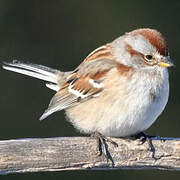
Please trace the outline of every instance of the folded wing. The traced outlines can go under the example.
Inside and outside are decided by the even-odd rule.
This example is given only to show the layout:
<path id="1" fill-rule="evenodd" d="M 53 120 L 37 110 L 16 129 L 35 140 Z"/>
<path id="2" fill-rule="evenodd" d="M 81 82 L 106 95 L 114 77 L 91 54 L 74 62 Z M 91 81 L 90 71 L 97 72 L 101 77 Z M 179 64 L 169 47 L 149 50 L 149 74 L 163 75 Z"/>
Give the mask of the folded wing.
<path id="1" fill-rule="evenodd" d="M 95 98 L 100 95 L 103 90 L 103 82 L 105 78 L 107 73 L 113 68 L 116 67 L 116 63 L 114 61 L 106 59 L 101 59 L 103 60 L 98 60 L 90 61 L 83 63 L 70 75 L 68 79 L 61 88 L 53 97 L 50 103 L 48 108 L 40 118 L 41 121 L 51 114 L 57 111 L 59 111 L 63 109 L 69 108 L 80 103 L 88 100 L 92 98 Z"/>

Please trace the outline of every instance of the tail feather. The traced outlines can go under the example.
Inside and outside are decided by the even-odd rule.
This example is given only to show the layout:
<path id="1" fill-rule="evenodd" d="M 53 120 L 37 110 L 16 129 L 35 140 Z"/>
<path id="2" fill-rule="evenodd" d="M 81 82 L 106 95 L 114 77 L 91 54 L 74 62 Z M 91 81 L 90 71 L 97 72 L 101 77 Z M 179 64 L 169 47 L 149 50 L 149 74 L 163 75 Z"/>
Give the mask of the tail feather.
<path id="1" fill-rule="evenodd" d="M 12 71 L 26 75 L 37 78 L 42 80 L 47 81 L 46 86 L 51 89 L 55 91 L 59 91 L 61 87 L 61 85 L 65 83 L 70 75 L 71 75 L 73 71 L 66 72 L 62 72 L 45 66 L 35 64 L 27 63 L 23 63 L 19 61 L 15 60 L 13 62 L 9 63 L 5 62 L 3 63 L 3 67 L 4 69 Z M 48 108 L 40 118 L 40 120 L 42 120 L 46 118 L 46 117 L 55 112 L 63 109 L 69 107 L 72 103 L 72 102 L 76 100 L 76 96 L 75 98 L 73 94 L 66 93 L 59 97 L 61 98 L 59 100 L 56 95 L 52 98 L 51 102 Z M 59 104 L 58 101 L 61 101 Z"/>
<path id="2" fill-rule="evenodd" d="M 46 87 L 48 87 L 48 88 L 53 90 L 57 92 L 58 90 L 59 92 L 60 88 L 58 85 L 51 83 L 46 83 Z"/>
<path id="3" fill-rule="evenodd" d="M 4 62 L 3 64 L 3 68 L 7 70 L 13 71 L 19 73 L 33 77 L 46 81 L 51 82 L 57 84 L 57 73 L 61 71 L 59 71 L 45 66 L 35 64 L 27 63 L 23 63 L 19 61 L 15 60 L 11 63 Z"/>

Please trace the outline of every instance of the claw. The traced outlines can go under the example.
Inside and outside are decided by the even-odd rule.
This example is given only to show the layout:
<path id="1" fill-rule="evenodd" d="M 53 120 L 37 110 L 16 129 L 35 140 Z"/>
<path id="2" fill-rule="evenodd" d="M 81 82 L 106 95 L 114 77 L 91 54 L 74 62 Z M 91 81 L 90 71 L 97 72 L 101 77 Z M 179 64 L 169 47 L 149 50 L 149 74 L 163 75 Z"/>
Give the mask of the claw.
<path id="1" fill-rule="evenodd" d="M 108 161 L 109 159 L 112 163 L 113 168 L 114 166 L 114 162 L 112 157 L 108 149 L 108 145 L 107 142 L 108 142 L 114 145 L 114 147 L 118 147 L 118 144 L 110 139 L 111 138 L 106 138 L 101 134 L 97 132 L 95 132 L 95 133 L 91 135 L 96 138 L 97 138 L 98 146 L 99 153 L 98 156 L 100 156 L 104 153 L 102 152 L 105 152 L 105 155 L 108 163 Z"/>
<path id="2" fill-rule="evenodd" d="M 155 157 L 155 148 L 152 142 L 152 139 L 150 139 L 156 136 L 153 136 L 147 135 L 143 132 L 141 132 L 138 134 L 134 136 L 140 140 L 140 145 L 144 144 L 146 141 L 148 143 L 149 149 L 152 153 L 152 158 L 156 160 L 159 159 Z"/>

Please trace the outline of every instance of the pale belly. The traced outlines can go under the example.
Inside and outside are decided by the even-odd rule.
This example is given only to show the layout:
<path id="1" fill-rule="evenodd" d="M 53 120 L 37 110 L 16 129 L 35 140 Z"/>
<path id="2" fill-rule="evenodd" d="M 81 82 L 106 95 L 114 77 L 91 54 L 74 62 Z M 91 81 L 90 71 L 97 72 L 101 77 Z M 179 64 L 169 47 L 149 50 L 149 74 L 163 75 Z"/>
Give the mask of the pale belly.
<path id="1" fill-rule="evenodd" d="M 120 94 L 112 92 L 112 94 L 108 93 L 102 94 L 102 96 L 92 99 L 91 99 L 76 106 L 66 110 L 67 115 L 75 127 L 79 130 L 84 133 L 90 134 L 94 132 L 100 132 L 103 136 L 121 137 L 130 136 L 136 134 L 145 130 L 151 126 L 152 124 L 162 112 L 166 104 L 168 99 L 169 89 L 168 80 L 158 91 L 155 96 L 156 97 L 151 97 L 149 90 L 144 90 L 145 88 L 141 90 L 137 89 L 137 91 L 131 91 L 127 94 L 122 94 L 120 90 L 118 91 Z"/>
<path id="2" fill-rule="evenodd" d="M 145 97 L 142 99 L 137 97 L 136 102 L 134 102 L 134 106 L 132 107 L 128 106 L 128 105 L 121 110 L 122 105 L 119 106 L 119 111 L 112 113 L 110 118 L 108 119 L 106 123 L 103 123 L 103 120 L 99 122 L 97 126 L 100 127 L 99 132 L 100 132 L 106 136 L 121 137 L 129 136 L 134 135 L 140 132 L 144 131 L 150 127 L 155 121 L 162 112 L 167 102 L 167 95 L 165 99 L 164 97 L 160 96 L 161 97 L 157 97 L 157 101 L 151 102 L 150 101 L 150 100 Z M 113 110 L 113 106 L 111 110 L 112 112 Z M 104 115 L 108 117 L 108 114 Z"/>

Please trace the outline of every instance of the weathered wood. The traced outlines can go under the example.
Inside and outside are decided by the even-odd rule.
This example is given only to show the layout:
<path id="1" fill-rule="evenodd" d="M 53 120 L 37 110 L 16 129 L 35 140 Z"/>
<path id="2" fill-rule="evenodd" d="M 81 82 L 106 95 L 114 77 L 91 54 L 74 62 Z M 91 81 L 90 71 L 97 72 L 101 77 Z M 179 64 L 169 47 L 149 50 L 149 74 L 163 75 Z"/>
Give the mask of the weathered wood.
<path id="1" fill-rule="evenodd" d="M 88 137 L 61 137 L 57 138 L 22 139 L 12 140 L 8 140 L 0 141 L 0 174 L 16 173 L 29 172 L 52 171 L 71 170 L 94 169 L 155 169 L 176 170 L 180 170 L 180 138 L 153 138 L 153 144 L 156 150 L 155 153 L 156 160 L 152 158 L 152 153 L 148 149 L 147 143 L 142 144 L 144 145 L 139 145 L 139 140 L 122 139 L 118 138 L 112 138 L 112 140 L 118 143 L 118 147 L 114 147 L 113 145 L 108 143 L 108 148 L 114 162 L 114 167 L 112 167 L 112 161 L 107 161 L 105 156 L 97 156 L 97 142 L 95 139 Z"/>

